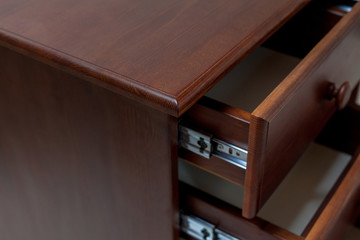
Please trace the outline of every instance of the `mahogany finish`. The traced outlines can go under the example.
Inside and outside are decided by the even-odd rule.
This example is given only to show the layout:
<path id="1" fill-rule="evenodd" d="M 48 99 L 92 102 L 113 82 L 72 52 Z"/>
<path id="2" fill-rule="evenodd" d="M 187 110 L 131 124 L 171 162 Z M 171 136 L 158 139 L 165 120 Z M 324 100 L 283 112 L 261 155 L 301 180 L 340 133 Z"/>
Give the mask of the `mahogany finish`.
<path id="1" fill-rule="evenodd" d="M 301 236 L 306 237 L 312 229 L 317 221 L 324 210 L 328 205 L 330 201 L 334 196 L 334 195 L 338 190 L 340 185 L 344 180 L 344 179 L 350 170 L 356 160 L 356 157 L 353 157 L 349 163 L 347 165 L 331 189 L 328 193 L 318 209 L 304 230 L 301 234 Z M 356 208 L 354 208 L 354 216 L 356 216 Z M 339 233 L 339 230 L 333 229 L 330 230 L 333 231 L 338 231 Z M 353 153 L 353 156 L 356 156 L 358 154 Z M 356 221 L 352 221 L 349 225 L 353 223 Z M 346 226 L 342 226 L 345 227 L 346 229 Z"/>
<path id="2" fill-rule="evenodd" d="M 184 115 L 183 123 L 191 127 L 200 129 L 236 145 L 242 144 L 249 150 L 248 167 L 246 171 L 245 186 L 244 217 L 253 218 L 257 212 L 276 188 L 291 168 L 307 146 L 318 134 L 335 110 L 343 108 L 349 101 L 351 90 L 359 80 L 360 70 L 357 66 L 360 64 L 360 49 L 356 43 L 360 40 L 357 30 L 360 25 L 359 12 L 359 7 L 357 7 L 335 27 L 299 65 L 249 117 L 248 113 L 208 98 L 204 98 Z M 186 151 L 181 151 L 180 156 L 203 169 L 238 184 L 243 184 L 243 170 L 214 157 L 209 160 L 195 155 Z M 248 123 L 250 117 L 250 135 L 248 139 Z M 340 68 L 337 59 L 344 59 Z"/>
<path id="3" fill-rule="evenodd" d="M 335 103 L 337 110 L 342 110 L 347 104 L 349 100 L 351 95 L 350 86 L 348 82 L 344 82 L 339 88 L 336 88 L 335 84 L 330 84 L 328 92 L 328 99 L 330 100 L 335 99 Z"/>
<path id="4" fill-rule="evenodd" d="M 292 233 L 276 226 L 264 220 L 257 217 L 251 220 L 243 218 L 241 210 L 236 208 L 209 195 L 182 183 L 180 186 L 180 206 L 184 211 L 186 213 L 195 215 L 215 225 L 219 229 L 235 237 L 242 239 L 267 240 L 299 240 L 304 239 Z"/>
<path id="5" fill-rule="evenodd" d="M 359 85 L 358 84 L 354 90 L 348 106 L 341 111 L 339 111 L 328 121 L 323 130 L 319 135 L 316 140 L 316 141 L 352 155 L 354 154 L 360 142 L 360 106 L 355 103 L 355 99 L 358 92 Z M 349 121 L 350 118 L 353 121 Z"/>
<path id="6" fill-rule="evenodd" d="M 360 71 L 360 47 L 359 43 L 360 39 L 359 29 L 360 25 L 360 4 L 356 4 L 352 11 L 343 18 L 319 43 L 289 75 L 259 106 L 252 114 L 250 123 L 248 165 L 245 177 L 244 191 L 245 189 L 243 215 L 251 219 L 269 197 L 291 168 L 310 141 L 315 138 L 336 109 L 336 100 L 328 101 L 326 95 L 330 84 L 340 85 L 348 81 L 351 89 L 359 81 Z M 339 67 L 339 59 L 342 59 L 342 63 Z"/>
<path id="7" fill-rule="evenodd" d="M 211 156 L 210 159 L 205 158 L 192 152 L 182 148 L 179 151 L 179 156 L 183 159 L 192 164 L 204 170 L 222 178 L 226 180 L 241 186 L 244 184 L 245 173 L 244 169 L 215 156 Z"/>
<path id="8" fill-rule="evenodd" d="M 177 154 L 177 120 L 167 115 L 125 98 L 107 90 L 4 48 L 0 47 L 0 193 L 0 225 L 1 239 L 22 240 L 38 240 L 61 239 L 74 240 L 105 239 L 109 240 L 128 239 L 178 239 Z"/>
<path id="9" fill-rule="evenodd" d="M 248 140 L 250 120 L 251 114 L 242 110 L 220 102 L 207 97 L 203 97 L 188 111 L 184 115 L 181 119 L 181 124 L 198 129 L 200 129 L 213 135 L 219 139 L 244 149 L 248 150 Z"/>
<path id="10" fill-rule="evenodd" d="M 360 214 L 360 208 L 359 204 L 360 198 L 360 184 L 359 180 L 360 172 L 360 155 L 356 155 L 337 182 L 320 208 L 319 211 L 309 224 L 304 233 L 305 236 L 298 236 L 257 217 L 250 220 L 243 217 L 242 211 L 235 207 L 182 183 L 180 186 L 180 196 L 181 208 L 185 213 L 194 215 L 203 219 L 213 224 L 219 229 L 240 239 L 269 240 L 281 239 L 286 240 L 332 240 L 330 239 L 338 240 L 344 235 L 346 228 L 353 224 Z"/>
<path id="11" fill-rule="evenodd" d="M 354 223 L 360 212 L 360 183 L 359 179 L 360 173 L 360 155 L 357 155 L 354 163 L 337 190 L 320 216 L 309 233 L 306 237 L 306 240 L 320 240 L 324 239 L 329 240 L 333 239 L 334 240 L 341 239 L 344 229 Z"/>
<path id="12" fill-rule="evenodd" d="M 203 97 L 183 116 L 180 122 L 182 125 L 187 126 L 195 130 L 200 129 L 224 141 L 247 150 L 248 146 L 248 138 L 250 117 L 250 113 L 206 97 Z M 241 185 L 244 183 L 245 170 L 228 162 L 214 156 L 212 156 L 208 159 L 193 153 L 185 149 L 180 149 L 179 154 L 180 157 L 197 166 L 205 170 L 232 182 Z"/>
<path id="13" fill-rule="evenodd" d="M 281 52 L 301 58 L 304 58 L 309 52 L 333 27 L 346 13 L 336 5 L 341 3 L 335 0 L 336 4 L 331 0 L 318 0 L 316 1 L 312 1 L 303 9 L 265 42 L 263 45 Z M 352 1 L 343 1 L 348 4 Z"/>
<path id="14" fill-rule="evenodd" d="M 187 195 L 182 199 L 185 209 L 213 222 L 221 229 L 239 237 L 265 239 L 303 239 L 260 219 L 244 219 L 253 217 L 284 177 L 306 146 L 317 134 L 336 109 L 336 100 L 326 100 L 326 93 L 330 83 L 338 87 L 346 81 L 350 83 L 350 90 L 359 78 L 360 3 L 348 13 L 299 65 L 252 114 L 205 98 L 198 100 L 237 64 L 307 4 L 310 0 L 243 1 L 235 0 L 193 1 L 165 0 L 51 0 L 0 0 L 0 222 L 1 238 L 14 240 L 74 239 L 153 239 L 166 240 L 178 238 L 178 213 L 177 148 L 179 120 L 208 129 L 219 138 L 249 150 L 247 171 L 234 167 L 213 158 L 212 163 L 200 158 L 191 158 L 191 161 L 238 184 L 244 183 L 245 195 L 243 212 L 207 196 L 203 197 Z M 351 183 L 358 188 L 355 178 L 359 167 L 357 163 L 349 174 L 309 235 L 317 237 L 331 216 L 340 222 L 347 218 L 357 191 L 349 188 Z M 351 201 L 339 204 L 342 200 L 341 194 L 349 196 Z M 339 207 L 342 213 L 334 213 L 333 208 Z M 342 62 L 341 70 L 338 65 L 340 58 Z"/>
<path id="15" fill-rule="evenodd" d="M 311 0 L 242 1 L 236 0 L 193 1 L 165 0 L 76 0 L 34 0 L 30 2 L 22 0 L 0 0 L 0 44 L 40 59 L 45 62 L 78 74 L 96 83 L 148 105 L 175 116 L 181 115 L 214 85 L 225 72 L 238 61 L 243 58 Z"/>

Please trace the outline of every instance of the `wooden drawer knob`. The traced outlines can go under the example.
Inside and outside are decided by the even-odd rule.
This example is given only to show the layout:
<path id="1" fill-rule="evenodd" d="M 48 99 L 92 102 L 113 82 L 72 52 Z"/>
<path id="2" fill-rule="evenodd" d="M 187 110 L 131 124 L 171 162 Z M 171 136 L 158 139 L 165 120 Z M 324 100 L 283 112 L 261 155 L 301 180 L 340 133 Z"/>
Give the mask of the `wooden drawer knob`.
<path id="1" fill-rule="evenodd" d="M 328 90 L 328 99 L 330 100 L 335 99 L 335 104 L 337 109 L 340 110 L 344 108 L 347 104 L 350 98 L 351 94 L 350 88 L 350 84 L 348 82 L 344 82 L 339 88 L 336 88 L 335 84 L 333 83 L 330 84 Z"/>

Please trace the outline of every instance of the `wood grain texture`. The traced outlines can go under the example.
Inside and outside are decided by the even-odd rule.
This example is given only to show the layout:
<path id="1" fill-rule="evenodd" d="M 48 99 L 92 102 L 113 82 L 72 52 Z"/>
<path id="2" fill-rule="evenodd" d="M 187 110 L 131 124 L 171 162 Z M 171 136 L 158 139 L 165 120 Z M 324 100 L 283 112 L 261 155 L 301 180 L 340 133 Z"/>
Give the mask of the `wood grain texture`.
<path id="1" fill-rule="evenodd" d="M 229 162 L 215 156 L 211 156 L 210 159 L 205 158 L 199 155 L 185 149 L 181 148 L 179 151 L 179 157 L 196 166 L 203 170 L 220 177 L 226 180 L 241 186 L 244 184 L 245 173 L 244 169 Z"/>
<path id="2" fill-rule="evenodd" d="M 340 175 L 331 189 L 327 194 L 325 198 L 311 219 L 307 224 L 307 225 L 301 234 L 301 236 L 306 237 L 317 222 L 319 218 L 319 217 L 327 206 L 328 206 L 329 202 L 334 196 L 340 185 L 341 184 L 351 168 L 356 159 L 353 157 Z M 344 229 L 340 229 L 342 230 L 335 230 L 338 231 L 344 231 Z M 335 231 L 333 230 L 329 229 L 331 230 L 329 231 Z M 354 154 L 353 156 L 356 154 L 352 153 Z M 356 215 L 355 212 L 354 215 Z"/>
<path id="3" fill-rule="evenodd" d="M 355 162 L 344 179 L 324 210 L 319 217 L 307 236 L 306 235 L 306 240 L 320 240 L 324 239 L 329 240 L 334 240 L 341 239 L 345 229 L 354 223 L 360 212 L 359 202 L 360 200 L 360 184 L 359 180 L 360 172 L 360 155 L 357 155 Z"/>
<path id="4" fill-rule="evenodd" d="M 244 216 L 250 218 L 254 217 L 254 212 L 258 212 L 257 206 L 259 206 L 260 197 L 261 191 L 260 187 L 261 187 L 260 183 L 262 176 L 262 162 L 253 160 L 256 159 L 260 159 L 264 157 L 267 142 L 266 142 L 268 130 L 268 122 L 262 119 L 252 115 L 251 118 L 251 122 L 249 132 L 249 143 L 248 150 L 247 169 L 245 174 L 244 187 L 243 210 L 242 212 Z"/>
<path id="5" fill-rule="evenodd" d="M 250 113 L 206 97 L 203 97 L 188 111 L 181 118 L 181 124 L 195 130 L 199 130 L 207 133 L 221 140 L 247 150 L 248 146 L 248 137 L 249 131 Z M 204 170 L 237 184 L 242 185 L 244 184 L 244 180 L 245 170 L 224 160 L 214 156 L 212 156 L 208 159 L 195 154 L 185 149 L 181 149 L 179 152 L 179 156 Z"/>
<path id="6" fill-rule="evenodd" d="M 2 239 L 21 240 L 52 240 L 147 239 L 178 239 L 177 181 L 177 119 L 127 99 L 81 79 L 77 78 L 4 48 L 0 48 L 0 214 L 0 230 Z"/>
<path id="7" fill-rule="evenodd" d="M 254 217 L 256 213 L 276 188 L 294 164 L 303 151 L 316 136 L 336 109 L 335 101 L 325 100 L 329 82 L 335 83 L 337 87 L 347 80 L 353 88 L 359 80 L 360 74 L 360 44 L 360 4 L 356 4 L 352 11 L 339 22 L 289 75 L 263 102 L 252 114 L 252 119 L 250 123 L 249 144 L 248 166 L 245 177 L 244 216 L 249 217 Z M 250 126 L 258 122 L 262 122 L 269 127 L 261 129 L 262 133 L 251 132 L 259 130 L 255 127 Z M 263 149 L 263 154 L 257 153 L 258 149 Z M 251 147 L 252 141 L 258 147 Z M 265 139 L 255 139 L 260 135 Z M 341 65 L 338 63 L 341 58 Z"/>
<path id="8" fill-rule="evenodd" d="M 250 120 L 250 113 L 242 110 L 209 98 L 207 97 L 203 97 L 181 118 L 181 124 L 195 129 L 199 129 L 208 133 L 221 140 L 247 150 L 248 148 L 248 140 Z"/>
<path id="9" fill-rule="evenodd" d="M 276 226 L 260 218 L 256 218 L 249 220 L 242 217 L 242 212 L 238 209 L 211 196 L 193 188 L 185 184 L 180 184 L 180 203 L 181 209 L 185 211 L 185 213 L 192 214 L 205 220 L 213 224 L 221 230 L 233 236 L 241 239 L 262 240 L 302 240 L 303 238 Z"/>
<path id="10" fill-rule="evenodd" d="M 220 79 L 222 75 L 263 41 L 300 9 L 310 0 L 243 1 L 235 0 L 208 0 L 188 1 L 172 0 L 168 1 L 160 0 L 149 1 L 143 0 L 79 0 L 75 2 L 71 0 L 32 0 L 31 2 L 22 0 L 0 0 L 0 44 L 11 48 L 71 72 L 75 72 L 101 85 L 175 116 L 181 115 Z"/>
<path id="11" fill-rule="evenodd" d="M 332 189 L 322 205 L 319 209 L 319 211 L 309 224 L 303 236 L 296 235 L 284 229 L 278 227 L 260 218 L 256 217 L 250 220 L 244 218 L 241 210 L 237 208 L 185 184 L 180 183 L 180 208 L 187 214 L 194 215 L 204 220 L 213 224 L 219 229 L 233 236 L 243 239 L 248 239 L 261 240 L 265 239 L 302 240 L 335 240 L 342 239 L 348 227 L 354 223 L 360 214 L 360 184 L 359 180 L 360 172 L 360 147 L 353 159 L 343 172 L 341 176 Z"/>

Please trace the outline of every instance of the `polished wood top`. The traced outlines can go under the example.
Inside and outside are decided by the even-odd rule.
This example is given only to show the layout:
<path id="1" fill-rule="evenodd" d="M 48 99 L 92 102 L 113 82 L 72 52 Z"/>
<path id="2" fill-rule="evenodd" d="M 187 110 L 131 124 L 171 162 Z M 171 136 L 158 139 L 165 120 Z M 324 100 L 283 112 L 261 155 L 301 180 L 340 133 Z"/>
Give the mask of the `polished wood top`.
<path id="1" fill-rule="evenodd" d="M 218 81 L 220 75 L 245 56 L 290 17 L 304 6 L 310 0 L 278 0 L 274 1 L 260 0 L 256 1 L 234 0 L 195 0 L 191 1 L 177 0 L 42 0 L 0 0 L 0 44 L 16 50 L 69 72 L 76 74 L 103 86 L 175 116 L 179 116 L 186 110 Z"/>

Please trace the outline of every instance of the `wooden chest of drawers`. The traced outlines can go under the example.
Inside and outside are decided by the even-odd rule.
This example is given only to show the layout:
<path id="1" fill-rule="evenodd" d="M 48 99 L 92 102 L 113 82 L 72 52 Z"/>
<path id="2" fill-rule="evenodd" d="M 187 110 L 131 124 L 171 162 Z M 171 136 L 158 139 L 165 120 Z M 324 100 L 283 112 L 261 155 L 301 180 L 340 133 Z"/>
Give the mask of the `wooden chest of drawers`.
<path id="1" fill-rule="evenodd" d="M 191 208 L 195 213 L 207 205 L 210 214 L 219 212 L 218 202 L 190 194 L 185 190 L 179 202 L 178 156 L 226 180 L 244 186 L 244 196 L 241 214 L 230 206 L 223 211 L 221 226 L 235 216 L 239 217 L 235 222 L 255 230 L 239 231 L 246 238 L 268 235 L 271 239 L 278 234 L 258 227 L 262 220 L 253 219 L 333 114 L 346 105 L 360 77 L 360 5 L 356 3 L 348 13 L 341 7 L 319 1 L 296 0 L 258 1 L 163 1 L 92 0 L 88 1 L 0 0 L 0 108 L 2 109 L 0 135 L 1 184 L 0 211 L 4 213 L 0 223 L 0 228 L 6 239 L 177 239 L 179 235 L 179 206 L 204 206 Z M 326 227 L 330 218 L 342 220 L 355 208 L 352 204 L 358 199 L 356 177 L 359 173 L 358 161 L 354 160 L 351 168 L 338 188 L 309 235 L 309 239 L 317 239 L 317 232 Z M 289 66 L 281 77 L 268 75 L 283 62 Z M 227 91 L 215 100 L 217 90 L 223 83 Z M 243 108 L 243 103 L 251 103 L 246 96 L 257 99 L 250 108 Z M 231 91 L 238 100 L 236 104 L 228 101 Z M 263 85 L 266 89 L 260 97 L 254 95 Z M 258 79 L 257 72 L 265 72 L 265 79 Z M 299 59 L 284 57 L 290 54 Z"/>

